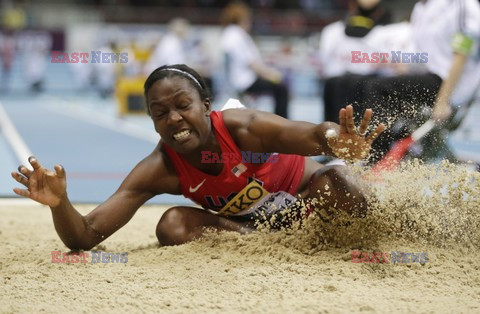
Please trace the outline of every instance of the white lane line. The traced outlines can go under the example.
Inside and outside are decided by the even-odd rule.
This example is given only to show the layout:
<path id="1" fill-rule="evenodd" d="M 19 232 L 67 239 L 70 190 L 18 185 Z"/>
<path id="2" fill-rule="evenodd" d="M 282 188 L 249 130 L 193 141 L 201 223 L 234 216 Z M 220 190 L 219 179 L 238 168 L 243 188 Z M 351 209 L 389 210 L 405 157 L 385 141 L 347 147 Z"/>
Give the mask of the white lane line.
<path id="1" fill-rule="evenodd" d="M 46 109 L 65 116 L 101 127 L 132 137 L 156 144 L 160 141 L 160 137 L 153 129 L 153 124 L 151 131 L 127 121 L 90 109 L 83 107 L 81 107 L 65 100 L 56 97 L 48 96 L 57 104 L 44 105 Z"/>
<path id="2" fill-rule="evenodd" d="M 28 161 L 28 157 L 33 155 L 32 153 L 23 139 L 20 135 L 3 107 L 0 102 L 0 128 L 4 135 L 6 139 L 12 148 L 19 162 L 24 165 L 28 167 L 30 165 Z"/>

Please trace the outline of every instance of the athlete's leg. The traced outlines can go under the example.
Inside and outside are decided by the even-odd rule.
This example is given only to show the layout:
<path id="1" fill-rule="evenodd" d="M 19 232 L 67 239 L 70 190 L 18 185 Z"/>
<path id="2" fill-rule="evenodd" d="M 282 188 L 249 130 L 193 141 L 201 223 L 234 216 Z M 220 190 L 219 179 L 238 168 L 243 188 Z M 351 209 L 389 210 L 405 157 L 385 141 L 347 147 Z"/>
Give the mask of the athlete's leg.
<path id="1" fill-rule="evenodd" d="M 341 210 L 354 215 L 365 216 L 367 209 L 367 204 L 365 196 L 365 189 L 354 176 L 348 173 L 347 167 L 343 166 L 325 166 L 316 162 L 310 158 L 306 158 L 305 168 L 304 173 L 300 187 L 299 194 L 301 198 L 312 198 L 321 199 L 324 203 L 324 208 L 329 212 L 330 207 Z"/>
<path id="2" fill-rule="evenodd" d="M 364 190 L 354 177 L 348 173 L 346 166 L 325 166 L 313 173 L 310 180 L 308 198 L 316 198 L 324 202 L 324 207 L 326 210 L 333 208 L 344 211 L 352 215 L 359 216 L 365 216 L 367 209 L 367 202 L 365 197 Z"/>
<path id="3" fill-rule="evenodd" d="M 168 209 L 162 216 L 156 228 L 156 235 L 161 245 L 179 245 L 200 237 L 205 232 L 205 228 L 212 228 L 221 231 L 236 231 L 242 233 L 247 233 L 255 230 L 245 222 L 237 222 L 221 216 L 215 215 L 203 210 L 196 208 L 179 206 Z"/>

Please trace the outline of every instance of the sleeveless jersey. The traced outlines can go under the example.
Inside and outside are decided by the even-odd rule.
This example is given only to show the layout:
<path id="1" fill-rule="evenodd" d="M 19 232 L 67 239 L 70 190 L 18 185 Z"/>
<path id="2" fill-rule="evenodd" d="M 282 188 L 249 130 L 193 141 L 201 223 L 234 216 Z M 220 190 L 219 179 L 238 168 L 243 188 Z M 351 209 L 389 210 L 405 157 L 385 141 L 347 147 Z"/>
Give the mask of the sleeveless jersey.
<path id="1" fill-rule="evenodd" d="M 224 167 L 219 175 L 211 175 L 204 172 L 191 165 L 181 156 L 164 142 L 163 146 L 174 167 L 178 177 L 183 195 L 204 208 L 219 212 L 232 198 L 254 180 L 261 184 L 265 190 L 271 193 L 283 191 L 295 196 L 304 171 L 305 157 L 296 155 L 279 154 L 265 163 L 251 163 L 242 161 L 242 153 L 233 140 L 223 120 L 221 112 L 213 111 L 210 116 L 214 133 L 223 154 L 229 157 L 222 161 Z"/>

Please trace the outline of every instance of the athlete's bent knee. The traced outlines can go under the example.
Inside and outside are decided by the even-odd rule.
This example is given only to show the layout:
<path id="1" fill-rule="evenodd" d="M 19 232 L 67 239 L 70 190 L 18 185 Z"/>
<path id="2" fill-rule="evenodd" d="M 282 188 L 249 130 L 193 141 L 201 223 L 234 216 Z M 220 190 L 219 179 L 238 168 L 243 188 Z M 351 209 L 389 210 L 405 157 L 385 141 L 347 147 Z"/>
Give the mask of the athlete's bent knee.
<path id="1" fill-rule="evenodd" d="M 333 165 L 331 166 L 327 166 L 323 167 L 315 172 L 312 176 L 310 180 L 310 188 L 312 192 L 319 190 L 325 189 L 325 186 L 329 186 L 336 183 L 341 181 L 345 181 L 344 166 Z"/>
<path id="2" fill-rule="evenodd" d="M 365 196 L 361 188 L 357 183 L 355 179 L 347 175 L 345 166 L 331 165 L 333 166 L 326 166 L 318 170 L 312 175 L 310 183 L 310 197 L 320 197 L 325 201 L 327 206 L 331 206 L 338 209 L 345 211 L 356 216 L 363 216 L 366 214 L 367 206 Z"/>
<path id="3" fill-rule="evenodd" d="M 186 218 L 186 209 L 182 207 L 172 207 L 165 212 L 162 216 L 156 228 L 156 234 L 157 238 L 161 245 L 179 245 L 189 241 L 189 234 L 188 229 L 185 222 Z"/>

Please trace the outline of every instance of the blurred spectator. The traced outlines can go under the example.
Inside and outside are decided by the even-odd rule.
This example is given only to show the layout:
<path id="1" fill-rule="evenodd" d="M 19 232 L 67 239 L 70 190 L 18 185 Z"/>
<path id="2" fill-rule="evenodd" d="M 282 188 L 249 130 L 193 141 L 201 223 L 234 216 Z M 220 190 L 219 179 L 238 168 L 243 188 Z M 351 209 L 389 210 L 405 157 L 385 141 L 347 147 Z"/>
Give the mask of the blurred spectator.
<path id="1" fill-rule="evenodd" d="M 50 33 L 45 31 L 23 31 L 18 37 L 18 47 L 20 52 L 21 50 L 23 57 L 23 64 L 26 81 L 29 85 L 32 92 L 39 92 L 43 91 L 47 70 L 47 65 L 50 60 L 49 58 L 52 45 L 52 38 Z"/>
<path id="2" fill-rule="evenodd" d="M 190 25 L 187 20 L 180 18 L 176 18 L 171 20 L 168 26 L 169 30 L 156 46 L 145 67 L 145 74 L 149 74 L 158 67 L 165 65 L 182 64 L 186 64 L 195 69 L 204 79 L 213 96 L 213 82 L 211 76 L 211 61 L 203 45 L 202 38 L 194 38 L 191 36 Z"/>
<path id="3" fill-rule="evenodd" d="M 0 35 L 0 56 L 2 69 L 2 73 L 0 91 L 8 91 L 9 82 L 10 78 L 10 74 L 15 55 L 15 41 L 14 36 L 12 32 L 5 31 L 4 33 Z"/>
<path id="4" fill-rule="evenodd" d="M 384 6 L 382 0 L 351 0 L 349 4 L 353 13 L 348 16 L 346 22 L 346 27 L 345 32 L 347 36 L 354 37 L 363 37 L 369 33 L 376 25 L 385 25 L 391 23 L 391 14 Z"/>
<path id="5" fill-rule="evenodd" d="M 0 91 L 8 91 L 11 70 L 15 59 L 16 51 L 16 41 L 15 32 L 24 28 L 27 26 L 27 14 L 23 8 L 10 2 L 1 2 L 0 18 L 1 26 L 4 30 L 2 34 L 0 34 L 0 54 L 2 73 Z"/>
<path id="6" fill-rule="evenodd" d="M 2 19 L 2 26 L 7 29 L 13 30 L 22 29 L 26 27 L 28 22 L 27 15 L 26 11 L 20 6 L 16 5 L 16 6 L 8 2 L 4 2 L 6 3 L 2 3 L 3 14 L 0 15 Z"/>
<path id="7" fill-rule="evenodd" d="M 78 62 L 76 63 L 69 63 L 72 70 L 73 78 L 75 82 L 74 86 L 77 92 L 83 93 L 87 90 L 91 88 L 91 85 L 93 78 L 92 63 L 87 63 Z"/>
<path id="8" fill-rule="evenodd" d="M 225 67 L 227 79 L 230 85 L 235 91 L 241 95 L 247 94 L 257 94 L 264 93 L 273 94 L 275 102 L 275 114 L 285 117 L 287 117 L 288 113 L 289 92 L 287 86 L 282 82 L 283 78 L 281 73 L 265 64 L 257 47 L 249 33 L 252 25 L 251 12 L 248 6 L 244 3 L 239 1 L 230 3 L 221 14 L 221 22 L 225 27 L 222 34 L 220 44 L 225 60 Z"/>
<path id="9" fill-rule="evenodd" d="M 447 119 L 451 112 L 451 102 L 460 103 L 471 97 L 478 86 L 476 82 L 480 79 L 478 68 L 480 60 L 479 50 L 480 36 L 480 6 L 479 1 L 473 0 L 458 1 L 454 2 L 445 0 L 430 0 L 425 2 L 419 1 L 416 5 L 412 14 L 412 26 L 417 31 L 412 34 L 417 51 L 425 51 L 430 56 L 426 65 L 429 71 L 441 77 L 443 81 L 433 109 L 433 118 L 441 120 Z M 444 12 L 445 18 L 438 23 L 437 12 Z M 465 90 L 461 93 L 456 92 L 461 88 L 471 86 L 470 91 Z"/>
<path id="10" fill-rule="evenodd" d="M 162 38 L 155 48 L 147 63 L 144 71 L 147 75 L 157 68 L 164 65 L 183 64 L 187 64 L 187 58 L 185 48 L 185 40 L 188 34 L 190 27 L 189 23 L 187 20 L 180 18 L 176 18 L 171 20 L 168 26 L 168 31 Z"/>
<path id="11" fill-rule="evenodd" d="M 366 82 L 373 76 L 377 75 L 380 70 L 377 63 L 352 63 L 352 51 L 360 51 L 366 53 L 379 52 L 383 45 L 381 38 L 389 37 L 392 29 L 387 29 L 382 26 L 390 21 L 390 15 L 380 0 L 359 0 L 350 2 L 350 13 L 344 21 L 338 21 L 328 25 L 322 31 L 319 54 L 320 62 L 320 75 L 324 83 L 324 91 L 323 95 L 324 105 L 324 120 L 338 122 L 338 111 L 347 104 L 357 102 L 362 102 Z"/>
<path id="12" fill-rule="evenodd" d="M 121 63 L 110 60 L 110 62 L 105 62 L 104 63 L 102 59 L 101 62 L 92 62 L 93 68 L 93 74 L 95 78 L 96 86 L 99 93 L 102 98 L 106 98 L 112 95 L 114 91 L 114 87 L 117 79 L 120 73 Z M 120 53 L 116 41 L 110 40 L 108 44 L 96 50 L 101 52 L 101 54 L 116 53 Z"/>
<path id="13" fill-rule="evenodd" d="M 444 0 L 417 1 L 411 16 L 412 34 L 415 51 L 419 53 L 428 53 L 428 59 L 425 65 L 427 70 L 420 74 L 416 73 L 387 78 L 379 78 L 368 82 L 363 106 L 373 106 L 374 111 L 378 114 L 391 117 L 396 121 L 407 121 L 417 127 L 429 117 L 428 109 L 432 107 L 431 117 L 438 121 L 446 121 L 452 114 L 452 105 L 456 106 L 466 104 L 474 95 L 480 82 L 480 56 L 479 52 L 480 32 L 480 3 L 475 0 L 454 1 Z M 405 136 L 409 131 L 396 127 L 388 130 L 381 135 L 372 147 L 379 153 L 374 158 L 379 158 L 389 149 L 390 143 L 397 139 Z M 444 141 L 440 137 L 434 141 Z M 435 147 L 435 142 L 429 144 Z"/>
<path id="14" fill-rule="evenodd" d="M 128 77 L 132 77 L 143 76 L 143 69 L 150 56 L 151 46 L 148 39 L 154 36 L 149 34 L 149 35 L 138 38 L 139 39 L 131 38 L 128 42 L 127 40 L 125 47 L 121 50 L 126 52 L 128 56 L 128 62 L 125 64 L 123 64 L 123 68 L 122 75 Z"/>
<path id="15" fill-rule="evenodd" d="M 188 65 L 196 70 L 203 78 L 210 92 L 212 99 L 214 99 L 216 94 L 212 78 L 212 72 L 213 64 L 212 59 L 208 52 L 204 42 L 201 38 L 193 38 L 188 44 L 187 51 L 187 55 Z"/>

